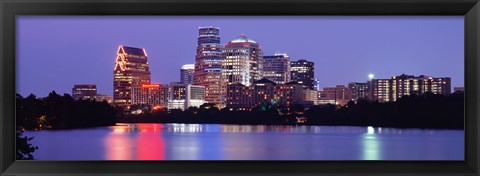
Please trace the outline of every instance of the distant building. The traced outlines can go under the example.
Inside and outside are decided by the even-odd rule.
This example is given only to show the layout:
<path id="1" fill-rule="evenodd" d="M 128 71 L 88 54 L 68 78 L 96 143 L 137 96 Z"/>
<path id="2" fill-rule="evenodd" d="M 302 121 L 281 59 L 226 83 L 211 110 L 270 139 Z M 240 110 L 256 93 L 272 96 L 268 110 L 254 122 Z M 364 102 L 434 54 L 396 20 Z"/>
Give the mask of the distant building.
<path id="1" fill-rule="evenodd" d="M 142 84 L 144 85 L 132 87 L 131 95 L 132 99 L 132 105 L 147 105 L 151 107 L 155 107 L 160 108 L 162 104 L 161 101 L 163 95 L 162 94 L 161 89 L 161 85 L 159 84 Z"/>
<path id="2" fill-rule="evenodd" d="M 403 74 L 398 76 L 394 76 L 390 79 L 372 79 L 372 99 L 381 102 L 395 101 L 403 96 L 410 95 L 414 94 L 419 95 L 429 92 L 436 94 L 446 95 L 451 93 L 451 78 L 447 77 L 443 77 L 437 78 L 432 77 L 423 75 L 416 77 L 412 75 L 407 75 Z"/>
<path id="3" fill-rule="evenodd" d="M 216 104 L 218 107 L 222 107 L 225 103 L 224 96 L 222 93 L 222 54 L 220 41 L 219 28 L 212 26 L 206 27 L 199 27 L 199 34 L 197 44 L 197 49 L 195 59 L 195 69 L 193 79 L 194 79 L 193 84 L 205 87 L 205 101 Z"/>
<path id="4" fill-rule="evenodd" d="M 314 79 L 314 90 L 319 91 L 321 89 L 320 86 L 320 81 L 318 79 Z"/>
<path id="5" fill-rule="evenodd" d="M 138 87 L 145 84 L 150 84 L 150 74 L 146 51 L 142 48 L 138 48 L 123 46 L 119 46 L 117 52 L 117 56 L 115 61 L 115 65 L 113 73 L 114 80 L 113 81 L 113 100 L 115 106 L 123 107 L 128 110 L 130 109 L 130 105 L 132 105 L 132 96 L 131 92 L 133 87 Z"/>
<path id="6" fill-rule="evenodd" d="M 277 53 L 273 56 L 263 56 L 263 78 L 265 78 L 274 82 L 277 84 L 285 84 L 291 81 L 291 77 L 290 60 L 287 54 L 285 53 L 281 54 Z"/>
<path id="7" fill-rule="evenodd" d="M 99 102 L 105 101 L 110 104 L 113 102 L 113 98 L 114 97 L 103 94 L 97 94 L 97 90 L 96 85 L 90 84 L 84 84 L 80 85 L 74 85 L 74 87 L 72 89 L 72 98 L 76 100 L 92 100 L 101 101 Z"/>
<path id="8" fill-rule="evenodd" d="M 168 104 L 170 97 L 170 88 L 168 84 L 161 84 L 160 87 L 160 91 L 162 96 L 160 98 L 160 104 L 161 108 L 164 108 L 168 109 Z"/>
<path id="9" fill-rule="evenodd" d="M 380 102 L 384 102 L 393 101 L 392 94 L 392 80 L 390 79 L 372 79 L 371 82 L 372 86 L 371 91 L 372 91 L 371 96 L 372 96 L 372 100 L 377 100 Z"/>
<path id="10" fill-rule="evenodd" d="M 114 103 L 113 102 L 113 97 L 108 95 L 102 94 L 97 94 L 95 99 L 97 100 L 95 101 L 101 101 L 101 102 L 105 101 L 110 104 Z"/>
<path id="11" fill-rule="evenodd" d="M 74 85 L 74 87 L 72 89 L 72 98 L 76 100 L 83 99 L 91 99 L 93 100 L 97 94 L 97 90 L 96 85 L 88 84 L 82 84 L 80 85 Z"/>
<path id="12" fill-rule="evenodd" d="M 291 61 L 291 80 L 296 82 L 301 85 L 304 85 L 306 88 L 314 90 L 314 62 L 309 61 L 301 59 L 302 60 L 295 61 Z"/>
<path id="13" fill-rule="evenodd" d="M 454 87 L 454 92 L 464 92 L 464 87 Z"/>
<path id="14" fill-rule="evenodd" d="M 244 85 L 249 86 L 255 81 L 262 78 L 262 52 L 258 43 L 253 40 L 242 34 L 237 38 L 225 44 L 224 48 L 222 50 L 222 73 L 225 83 L 233 83 L 238 82 Z"/>
<path id="15" fill-rule="evenodd" d="M 274 82 L 264 78 L 255 82 L 250 86 L 245 86 L 239 83 L 235 83 L 227 85 L 227 108 L 247 108 L 251 109 L 263 103 L 269 103 L 281 106 L 290 106 L 305 101 L 306 96 L 305 91 L 302 85 L 297 84 L 293 82 L 282 85 L 278 85 L 274 83 Z"/>
<path id="16" fill-rule="evenodd" d="M 305 101 L 310 101 L 314 104 L 312 105 L 316 105 L 320 104 L 318 93 L 320 91 L 315 90 L 305 89 Z"/>
<path id="17" fill-rule="evenodd" d="M 352 93 L 352 97 L 351 98 L 356 101 L 361 98 L 364 99 L 369 99 L 370 88 L 370 84 L 369 82 L 361 83 L 356 82 L 352 82 L 348 84 L 348 88 L 350 89 Z"/>
<path id="18" fill-rule="evenodd" d="M 169 85 L 169 94 L 168 109 L 178 109 L 185 110 L 189 108 L 190 107 L 199 107 L 203 104 L 206 103 L 205 98 L 205 87 L 188 84 L 184 84 L 176 82 L 174 82 Z"/>
<path id="19" fill-rule="evenodd" d="M 348 103 L 348 101 L 352 100 L 352 91 L 347 87 L 343 85 L 338 85 L 335 87 L 326 87 L 319 91 L 319 104 L 326 104 L 330 103 L 331 104 L 344 105 Z"/>
<path id="20" fill-rule="evenodd" d="M 183 65 L 180 71 L 180 82 L 184 84 L 193 84 L 193 76 L 195 69 L 195 65 L 193 64 L 187 64 Z"/>

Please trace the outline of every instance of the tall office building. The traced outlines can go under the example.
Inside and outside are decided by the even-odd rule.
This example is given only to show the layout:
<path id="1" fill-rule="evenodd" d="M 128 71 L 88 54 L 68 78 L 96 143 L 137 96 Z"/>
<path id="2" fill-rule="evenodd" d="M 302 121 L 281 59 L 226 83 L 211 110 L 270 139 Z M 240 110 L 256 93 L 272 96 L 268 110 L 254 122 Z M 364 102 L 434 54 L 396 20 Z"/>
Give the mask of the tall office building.
<path id="1" fill-rule="evenodd" d="M 302 60 L 295 61 L 291 61 L 291 80 L 297 82 L 302 85 L 309 89 L 314 89 L 314 62 L 309 61 L 301 59 Z"/>
<path id="2" fill-rule="evenodd" d="M 180 72 L 180 82 L 184 84 L 193 84 L 193 76 L 195 68 L 195 64 L 186 64 L 182 66 Z"/>
<path id="3" fill-rule="evenodd" d="M 222 54 L 220 41 L 219 28 L 212 26 L 206 27 L 199 27 L 199 35 L 198 39 L 196 55 L 195 60 L 195 67 L 193 79 L 193 84 L 203 86 L 205 87 L 205 99 L 207 102 L 216 104 L 218 107 L 222 107 L 225 103 L 225 99 L 222 93 L 222 61 Z"/>
<path id="4" fill-rule="evenodd" d="M 290 60 L 287 54 L 285 53 L 275 53 L 275 55 L 273 56 L 263 56 L 263 78 L 265 78 L 274 82 L 277 84 L 285 84 L 291 81 L 290 76 L 291 76 L 290 69 Z"/>
<path id="5" fill-rule="evenodd" d="M 97 94 L 97 90 L 96 85 L 87 84 L 84 84 L 80 85 L 74 85 L 74 87 L 72 89 L 72 98 L 76 100 L 83 99 L 95 99 Z"/>
<path id="6" fill-rule="evenodd" d="M 233 83 L 237 82 L 242 84 L 246 86 L 250 86 L 253 82 L 262 78 L 262 52 L 258 43 L 253 40 L 242 34 L 237 38 L 225 44 L 224 48 L 222 50 L 222 74 L 225 80 L 225 83 Z"/>
<path id="7" fill-rule="evenodd" d="M 113 93 L 114 105 L 117 106 L 126 108 L 128 110 L 132 102 L 132 96 L 131 92 L 133 87 L 137 87 L 146 84 L 150 84 L 150 75 L 149 66 L 147 60 L 147 54 L 145 50 L 146 49 L 123 46 L 119 46 L 117 53 L 113 75 L 113 89 L 114 87 Z"/>

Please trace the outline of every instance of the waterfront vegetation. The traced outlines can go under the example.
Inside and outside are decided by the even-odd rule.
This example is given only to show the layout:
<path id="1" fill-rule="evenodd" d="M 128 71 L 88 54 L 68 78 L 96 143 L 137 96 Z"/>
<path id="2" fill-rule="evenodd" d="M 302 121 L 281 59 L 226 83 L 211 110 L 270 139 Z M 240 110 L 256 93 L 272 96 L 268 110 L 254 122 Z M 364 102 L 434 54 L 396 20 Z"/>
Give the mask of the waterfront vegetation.
<path id="1" fill-rule="evenodd" d="M 369 126 L 386 127 L 409 128 L 432 128 L 455 129 L 463 129 L 464 125 L 464 92 L 457 92 L 446 96 L 438 94 L 426 93 L 422 95 L 415 95 L 405 96 L 394 102 L 381 103 L 364 99 L 355 103 L 351 100 L 346 106 L 336 106 L 332 104 L 313 106 L 306 109 L 301 105 L 294 105 L 290 107 L 283 107 L 265 103 L 251 110 L 236 110 L 228 108 L 218 109 L 212 104 L 204 104 L 199 108 L 191 107 L 184 111 L 178 110 L 163 110 L 136 115 L 127 115 L 116 118 L 118 122 L 127 122 L 131 123 L 140 122 L 171 123 L 193 123 L 206 124 L 210 123 L 229 124 L 248 124 L 281 125 L 296 124 L 298 117 L 307 119 L 304 125 L 345 126 Z"/>
<path id="2" fill-rule="evenodd" d="M 32 94 L 24 98 L 21 95 L 17 94 L 16 101 L 16 122 L 18 130 L 58 129 L 66 129 L 87 127 L 104 126 L 115 125 L 115 109 L 106 102 L 99 102 L 87 100 L 74 100 L 69 94 L 59 95 L 53 90 L 47 97 L 41 99 Z"/>
<path id="3" fill-rule="evenodd" d="M 330 104 L 313 106 L 305 108 L 301 105 L 294 105 L 287 107 L 266 103 L 249 110 L 239 110 L 228 108 L 218 109 L 212 104 L 207 103 L 199 107 L 191 107 L 183 111 L 178 109 L 170 110 L 164 109 L 149 111 L 139 114 L 124 113 L 122 109 L 115 108 L 107 103 L 87 100 L 74 100 L 68 93 L 61 96 L 52 91 L 47 97 L 39 99 L 34 95 L 23 97 L 17 94 L 17 129 L 22 130 L 53 129 L 64 129 L 113 125 L 117 122 L 136 123 L 160 123 L 239 124 L 283 125 L 298 124 L 297 117 L 306 119 L 303 125 L 348 126 L 368 126 L 410 128 L 430 128 L 463 129 L 464 117 L 464 92 L 458 92 L 445 96 L 444 95 L 427 93 L 422 95 L 415 95 L 405 96 L 393 102 L 380 103 L 376 101 L 360 100 L 356 103 L 350 101 L 346 106 L 338 106 Z"/>

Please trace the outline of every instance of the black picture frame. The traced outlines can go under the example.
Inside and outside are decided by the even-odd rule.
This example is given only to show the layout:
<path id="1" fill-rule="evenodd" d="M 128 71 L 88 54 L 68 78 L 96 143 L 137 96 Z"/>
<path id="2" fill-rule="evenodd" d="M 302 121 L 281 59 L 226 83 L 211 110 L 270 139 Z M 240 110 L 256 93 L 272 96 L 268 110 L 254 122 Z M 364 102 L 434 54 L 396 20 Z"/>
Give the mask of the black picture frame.
<path id="1" fill-rule="evenodd" d="M 320 175 L 461 175 L 468 176 L 479 175 L 479 143 L 479 92 L 480 24 L 480 7 L 479 0 L 201 0 L 50 0 L 0 0 L 0 41 L 0 67 L 1 71 L 0 90 L 0 171 L 1 175 L 182 175 Z M 295 16 L 310 15 L 465 15 L 465 118 L 465 161 L 15 161 L 15 76 L 16 72 L 15 61 L 15 33 L 16 23 L 14 18 L 18 15 L 243 15 L 291 15 Z"/>

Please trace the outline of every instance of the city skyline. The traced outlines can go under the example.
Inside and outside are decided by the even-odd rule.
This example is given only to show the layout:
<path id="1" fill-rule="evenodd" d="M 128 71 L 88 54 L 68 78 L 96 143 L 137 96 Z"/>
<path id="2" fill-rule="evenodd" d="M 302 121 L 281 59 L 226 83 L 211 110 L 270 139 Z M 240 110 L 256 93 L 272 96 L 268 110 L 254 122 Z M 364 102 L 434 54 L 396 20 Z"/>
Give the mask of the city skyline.
<path id="1" fill-rule="evenodd" d="M 69 93 L 73 84 L 96 84 L 99 93 L 112 95 L 111 75 L 115 62 L 115 52 L 118 45 L 145 48 L 148 52 L 152 83 L 162 83 L 179 82 L 179 70 L 182 65 L 194 63 L 199 26 L 216 26 L 220 28 L 221 46 L 243 33 L 260 44 L 264 55 L 272 55 L 276 52 L 286 52 L 292 61 L 303 59 L 315 62 L 315 78 L 320 80 L 321 87 L 340 85 L 346 85 L 350 82 L 363 82 L 368 80 L 368 74 L 373 73 L 375 77 L 387 79 L 395 75 L 405 74 L 418 75 L 424 74 L 436 77 L 452 77 L 452 87 L 463 87 L 463 57 L 463 17 L 19 17 L 18 42 L 17 92 L 23 95 L 32 93 L 42 97 L 54 90 L 58 93 Z M 235 22 L 247 22 L 257 24 L 258 28 L 238 28 Z M 122 30 L 115 29 L 108 24 L 116 25 L 122 21 L 137 28 L 126 27 Z M 282 24 L 277 28 L 261 28 L 271 24 Z M 151 30 L 137 27 L 156 26 L 154 34 Z M 37 23 L 48 24 L 48 29 Z M 88 29 L 83 26 L 89 26 L 95 29 Z M 164 40 L 173 37 L 177 40 Z M 29 27 L 35 25 L 35 30 Z M 160 26 L 166 23 L 171 25 Z"/>

